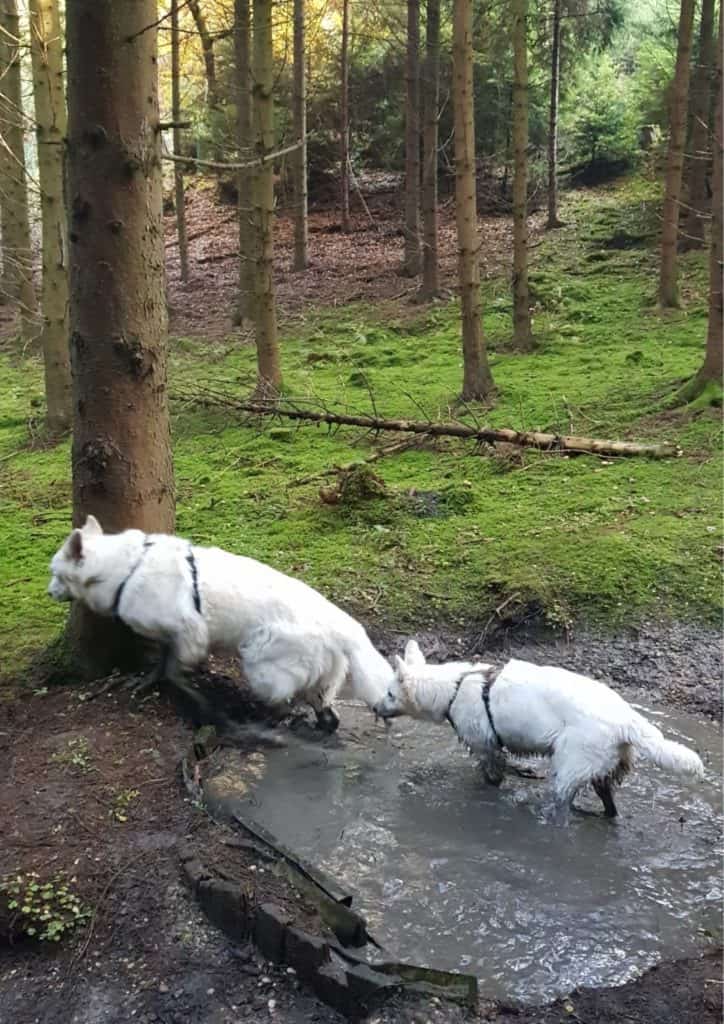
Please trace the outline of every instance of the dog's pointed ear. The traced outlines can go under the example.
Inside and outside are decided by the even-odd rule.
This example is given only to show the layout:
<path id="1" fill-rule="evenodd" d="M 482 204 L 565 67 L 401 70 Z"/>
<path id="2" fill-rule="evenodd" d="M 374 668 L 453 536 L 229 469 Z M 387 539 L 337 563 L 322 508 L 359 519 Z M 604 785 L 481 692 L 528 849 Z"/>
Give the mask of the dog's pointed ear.
<path id="1" fill-rule="evenodd" d="M 421 667 L 426 664 L 426 660 L 416 640 L 410 639 L 405 647 L 404 658 L 406 664 L 411 667 Z"/>
<path id="2" fill-rule="evenodd" d="M 64 554 L 70 559 L 76 562 L 80 561 L 83 556 L 83 539 L 81 529 L 75 528 L 68 538 L 64 547 Z"/>
<path id="3" fill-rule="evenodd" d="M 405 678 L 409 675 L 408 666 L 405 661 L 399 655 L 395 655 L 395 667 L 399 678 Z"/>
<path id="4" fill-rule="evenodd" d="M 91 514 L 89 514 L 83 527 L 83 532 L 87 535 L 98 535 L 103 534 L 102 527 L 96 517 Z"/>

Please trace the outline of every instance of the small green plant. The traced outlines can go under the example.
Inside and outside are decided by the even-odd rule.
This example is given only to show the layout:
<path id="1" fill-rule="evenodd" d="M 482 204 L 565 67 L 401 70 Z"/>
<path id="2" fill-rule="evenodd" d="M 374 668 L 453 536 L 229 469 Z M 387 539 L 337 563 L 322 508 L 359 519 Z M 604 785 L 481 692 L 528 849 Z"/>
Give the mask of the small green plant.
<path id="1" fill-rule="evenodd" d="M 91 911 L 70 887 L 76 881 L 74 877 L 67 881 L 61 872 L 44 882 L 36 872 L 14 874 L 0 879 L 0 894 L 10 913 L 12 931 L 42 940 L 57 942 L 67 933 L 88 919 Z"/>
<path id="2" fill-rule="evenodd" d="M 57 752 L 51 756 L 51 761 L 71 768 L 75 768 L 86 774 L 94 769 L 91 763 L 91 752 L 88 740 L 84 737 L 78 737 L 69 740 L 64 750 Z"/>
<path id="3" fill-rule="evenodd" d="M 119 792 L 114 799 L 110 814 L 113 819 L 121 823 L 125 823 L 128 819 L 128 809 L 131 802 L 140 796 L 140 791 L 136 789 L 126 789 Z"/>

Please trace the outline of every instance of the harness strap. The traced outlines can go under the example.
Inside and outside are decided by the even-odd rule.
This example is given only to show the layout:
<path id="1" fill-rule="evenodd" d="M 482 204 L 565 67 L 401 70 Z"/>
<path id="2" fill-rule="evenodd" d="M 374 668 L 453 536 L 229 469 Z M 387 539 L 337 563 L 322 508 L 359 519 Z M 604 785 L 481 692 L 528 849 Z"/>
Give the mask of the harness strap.
<path id="1" fill-rule="evenodd" d="M 111 609 L 112 616 L 119 621 L 123 621 L 120 615 L 119 610 L 122 597 L 125 588 L 128 582 L 140 566 L 149 548 L 155 543 L 146 536 L 143 545 L 141 553 L 127 575 L 123 580 L 117 589 Z"/>
<path id="2" fill-rule="evenodd" d="M 475 669 L 463 674 L 455 685 L 455 690 L 445 714 L 446 719 L 457 734 L 457 730 L 451 714 L 452 708 L 458 696 L 462 684 L 468 676 L 483 673 L 485 677 L 482 687 L 481 694 L 483 703 L 493 737 L 500 748 L 504 746 L 501 738 L 495 726 L 490 705 L 490 692 L 498 674 L 493 668 L 487 670 Z"/>
<path id="3" fill-rule="evenodd" d="M 462 683 L 468 674 L 466 672 L 456 683 L 454 694 L 450 701 L 445 714 L 446 721 L 447 720 L 455 732 L 457 731 L 453 720 L 451 716 L 451 709 L 457 698 Z"/>
<path id="4" fill-rule="evenodd" d="M 192 580 L 193 598 L 194 607 L 197 613 L 201 614 L 201 600 L 198 579 L 198 568 L 193 551 L 193 547 L 189 544 L 189 549 L 186 558 L 190 568 Z"/>

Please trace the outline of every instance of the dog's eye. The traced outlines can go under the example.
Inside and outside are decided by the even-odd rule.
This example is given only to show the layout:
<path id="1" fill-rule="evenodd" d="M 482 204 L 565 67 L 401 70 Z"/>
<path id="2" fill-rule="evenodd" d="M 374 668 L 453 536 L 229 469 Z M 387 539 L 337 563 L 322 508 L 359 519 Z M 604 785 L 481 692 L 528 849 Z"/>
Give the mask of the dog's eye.
<path id="1" fill-rule="evenodd" d="M 395 694 L 390 690 L 388 690 L 388 695 L 387 693 L 388 698 L 393 699 L 395 698 Z"/>

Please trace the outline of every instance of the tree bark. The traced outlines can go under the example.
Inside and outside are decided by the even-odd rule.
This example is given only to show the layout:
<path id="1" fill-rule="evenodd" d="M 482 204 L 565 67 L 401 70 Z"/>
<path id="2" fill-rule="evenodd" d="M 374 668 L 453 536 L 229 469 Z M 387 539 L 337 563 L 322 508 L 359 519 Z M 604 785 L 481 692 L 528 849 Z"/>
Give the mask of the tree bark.
<path id="1" fill-rule="evenodd" d="M 180 58 L 178 0 L 171 0 L 171 62 L 172 94 L 172 143 L 174 155 L 181 156 L 181 149 L 179 123 L 181 119 L 180 84 Z M 185 195 L 182 165 L 178 162 L 174 162 L 174 184 L 177 232 L 180 264 L 180 274 L 182 282 L 187 282 L 189 277 L 187 233 L 185 209 Z"/>
<path id="2" fill-rule="evenodd" d="M 155 0 L 116 4 L 87 0 L 72 0 L 66 11 L 68 92 L 67 195 L 69 206 L 71 355 L 73 375 L 74 434 L 72 451 L 73 521 L 77 527 L 92 512 L 109 532 L 135 527 L 148 531 L 174 531 L 174 490 L 167 395 L 167 350 L 157 65 Z M 71 614 L 69 644 L 81 671 L 90 676 L 139 664 L 144 644 L 114 620 L 96 617 L 76 603 Z"/>
<path id="3" fill-rule="evenodd" d="M 38 160 L 38 175 L 41 194 L 42 229 L 42 306 L 43 324 L 41 339 L 44 362 L 47 429 L 51 435 L 59 435 L 70 428 L 72 414 L 71 383 L 67 312 L 68 300 L 67 259 L 67 235 L 63 191 L 63 149 L 67 128 L 67 120 L 64 91 L 62 41 L 57 0 L 29 0 L 29 20 Z"/>
<path id="4" fill-rule="evenodd" d="M 563 226 L 558 215 L 558 117 L 560 82 L 561 16 L 561 0 L 554 0 L 552 28 L 550 95 L 548 149 L 548 217 L 546 227 L 550 229 Z"/>
<path id="5" fill-rule="evenodd" d="M 273 223 L 274 215 L 273 160 L 267 160 L 253 172 L 254 238 L 255 253 L 254 270 L 254 309 L 258 376 L 257 391 L 261 394 L 275 394 L 280 390 L 282 381 L 277 329 L 273 267 Z M 274 150 L 272 0 L 253 0 L 253 132 L 258 154 L 262 157 Z"/>
<path id="6" fill-rule="evenodd" d="M 715 68 L 714 0 L 702 0 L 698 59 L 693 72 L 690 91 L 690 108 L 692 125 L 690 147 L 690 162 L 686 191 L 687 198 L 683 218 L 680 249 L 684 251 L 704 247 L 704 232 L 708 206 L 706 178 L 711 152 L 709 144 L 711 129 L 709 122 L 713 72 Z"/>
<path id="7" fill-rule="evenodd" d="M 308 268 L 308 224 L 306 110 L 306 55 L 305 32 L 306 0 L 294 0 L 294 13 L 293 98 L 292 96 L 294 138 L 302 141 L 299 150 L 295 152 L 292 160 L 294 215 L 294 250 L 293 269 L 298 272 Z"/>
<path id="8" fill-rule="evenodd" d="M 482 302 L 480 290 L 479 251 L 480 240 L 477 223 L 473 81 L 472 0 L 453 0 L 453 91 L 455 150 L 455 174 L 456 182 L 455 199 L 458 245 L 458 267 L 462 320 L 463 376 L 462 396 L 465 401 L 488 398 L 494 391 L 494 385 L 487 358 L 482 327 Z"/>
<path id="9" fill-rule="evenodd" d="M 349 70 L 350 0 L 342 0 L 341 78 L 340 107 L 340 165 L 341 211 L 341 226 L 343 233 L 351 232 L 350 210 L 349 150 L 350 138 L 349 101 Z"/>
<path id="10" fill-rule="evenodd" d="M 420 46 L 420 0 L 407 0 L 406 94 L 405 123 L 405 216 L 403 273 L 412 278 L 420 273 L 420 86 L 419 50 Z"/>
<path id="11" fill-rule="evenodd" d="M 214 48 L 214 39 L 208 29 L 199 0 L 186 0 L 197 30 L 201 44 L 207 87 L 207 106 L 212 137 L 212 148 L 215 160 L 221 160 L 222 152 L 218 137 L 221 127 L 221 102 L 216 67 L 216 60 Z"/>
<path id="12" fill-rule="evenodd" d="M 659 289 L 659 300 L 662 308 L 673 308 L 679 305 L 677 278 L 677 244 L 686 124 L 686 111 L 689 78 L 693 20 L 695 0 L 681 0 L 676 65 L 670 104 L 670 131 L 665 182 L 661 244 L 661 259 Z"/>
<path id="13" fill-rule="evenodd" d="M 440 0 L 427 0 L 426 13 L 426 53 L 423 78 L 423 151 L 422 206 L 423 249 L 422 258 L 422 284 L 420 290 L 420 299 L 429 300 L 439 295 L 438 222 L 438 155 L 440 36 Z"/>
<path id="14" fill-rule="evenodd" d="M 513 109 L 513 124 L 512 128 L 514 169 L 513 188 L 513 346 L 520 351 L 529 351 L 533 346 L 530 312 L 528 277 L 528 238 L 527 193 L 528 165 L 527 155 L 528 137 L 528 80 L 527 57 L 527 0 L 512 0 L 511 6 L 514 56 Z"/>
<path id="15" fill-rule="evenodd" d="M 0 132 L 5 145 L 0 146 L 0 172 L 3 260 L 3 277 L 2 288 L 6 296 L 19 305 L 21 320 L 21 335 L 26 340 L 31 340 L 37 333 L 37 301 L 32 279 L 32 247 L 29 219 L 24 148 L 24 122 L 21 85 L 20 33 L 17 0 L 0 0 Z"/>
<path id="16" fill-rule="evenodd" d="M 250 156 L 253 144 L 251 108 L 252 104 L 250 61 L 251 41 L 251 25 L 249 0 L 235 0 L 234 29 L 234 40 L 236 71 L 237 143 L 241 163 Z M 238 321 L 242 325 L 254 319 L 254 228 L 252 186 L 253 176 L 248 168 L 239 168 L 237 181 L 238 197 L 239 253 L 238 301 L 237 306 Z"/>
<path id="17" fill-rule="evenodd" d="M 677 403 L 690 402 L 705 394 L 709 395 L 712 402 L 721 404 L 724 367 L 724 334 L 722 282 L 724 270 L 724 259 L 722 247 L 722 235 L 724 228 L 722 213 L 723 200 L 722 188 L 724 133 L 722 99 L 722 51 L 724 44 L 722 25 L 724 21 L 720 7 L 717 62 L 714 86 L 715 92 L 715 114 L 713 138 L 713 172 L 712 217 L 710 252 L 710 278 L 709 315 L 704 362 L 698 372 L 677 396 Z"/>

